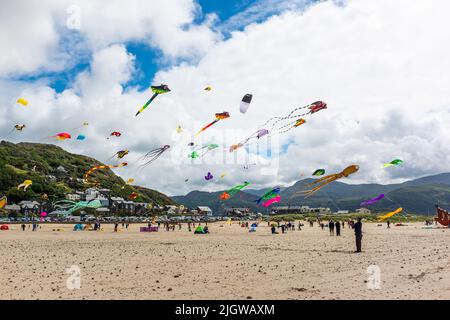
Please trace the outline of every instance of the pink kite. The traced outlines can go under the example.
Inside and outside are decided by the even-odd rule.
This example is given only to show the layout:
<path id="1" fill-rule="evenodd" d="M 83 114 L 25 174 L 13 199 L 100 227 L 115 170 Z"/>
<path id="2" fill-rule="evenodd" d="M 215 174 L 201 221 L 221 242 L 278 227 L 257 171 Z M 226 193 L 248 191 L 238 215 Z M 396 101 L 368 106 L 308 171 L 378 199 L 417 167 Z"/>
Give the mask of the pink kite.
<path id="1" fill-rule="evenodd" d="M 263 203 L 261 204 L 265 207 L 267 207 L 274 203 L 279 203 L 281 199 L 281 196 L 279 195 L 275 197 L 271 199 L 270 199 Z"/>

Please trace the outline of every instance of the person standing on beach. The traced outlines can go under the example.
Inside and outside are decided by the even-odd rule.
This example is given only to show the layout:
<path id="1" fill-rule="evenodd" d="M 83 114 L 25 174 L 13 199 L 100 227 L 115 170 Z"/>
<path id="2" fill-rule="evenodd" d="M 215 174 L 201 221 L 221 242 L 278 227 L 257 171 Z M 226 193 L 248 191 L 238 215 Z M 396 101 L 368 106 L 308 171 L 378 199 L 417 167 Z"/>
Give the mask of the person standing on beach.
<path id="1" fill-rule="evenodd" d="M 320 226 L 323 231 L 324 228 L 324 224 L 322 223 L 320 223 Z"/>
<path id="2" fill-rule="evenodd" d="M 120 225 L 116 222 L 114 226 L 114 232 L 118 232 L 118 225 Z"/>
<path id="3" fill-rule="evenodd" d="M 301 221 L 299 221 L 298 224 L 298 230 L 301 231 Z"/>
<path id="4" fill-rule="evenodd" d="M 345 228 L 345 221 L 342 221 L 342 228 Z"/>
<path id="5" fill-rule="evenodd" d="M 21 225 L 22 231 L 25 231 L 26 225 L 24 224 Z"/>
<path id="6" fill-rule="evenodd" d="M 387 224 L 387 228 L 390 228 L 390 221 L 388 219 Z"/>
<path id="7" fill-rule="evenodd" d="M 335 225 L 333 221 L 331 220 L 330 220 L 328 225 L 329 227 L 329 229 L 330 235 L 334 235 L 334 227 Z"/>
<path id="8" fill-rule="evenodd" d="M 356 248 L 355 254 L 361 252 L 362 240 L 362 224 L 360 216 L 357 220 L 357 222 L 353 224 L 353 228 L 355 232 Z"/>
<path id="9" fill-rule="evenodd" d="M 336 236 L 340 236 L 340 233 L 341 225 L 339 221 L 338 220 L 335 224 L 336 232 Z"/>

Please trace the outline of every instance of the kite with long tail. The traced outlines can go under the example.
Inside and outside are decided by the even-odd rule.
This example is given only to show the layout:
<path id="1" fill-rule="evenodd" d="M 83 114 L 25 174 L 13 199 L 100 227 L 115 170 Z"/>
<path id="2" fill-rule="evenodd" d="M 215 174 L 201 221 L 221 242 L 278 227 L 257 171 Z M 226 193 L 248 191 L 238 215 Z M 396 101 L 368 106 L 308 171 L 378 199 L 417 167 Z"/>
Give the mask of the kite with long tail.
<path id="1" fill-rule="evenodd" d="M 159 85 L 161 86 L 151 86 L 151 89 L 154 94 L 153 95 L 138 111 L 135 116 L 137 116 L 145 110 L 156 97 L 160 94 L 162 94 L 167 93 L 171 91 L 167 85 L 163 84 Z"/>
<path id="2" fill-rule="evenodd" d="M 107 169 L 118 168 L 123 167 L 128 165 L 128 163 L 124 162 L 123 163 L 116 165 L 98 165 L 93 167 L 86 172 L 84 176 L 84 182 L 86 183 L 90 183 L 88 178 L 89 178 L 90 175 L 97 170 L 102 169 Z"/>
<path id="3" fill-rule="evenodd" d="M 170 145 L 165 145 L 165 146 L 158 148 L 153 149 L 148 152 L 139 159 L 140 160 L 147 160 L 145 163 L 140 166 L 141 168 L 145 167 L 149 165 L 161 156 L 164 152 L 170 148 Z"/>
<path id="4" fill-rule="evenodd" d="M 224 192 L 218 197 L 222 200 L 226 200 L 230 198 L 237 193 L 249 185 L 251 184 L 248 182 L 244 182 L 244 184 L 239 185 L 235 186 L 227 191 Z"/>
<path id="5" fill-rule="evenodd" d="M 216 123 L 221 120 L 226 119 L 230 117 L 229 112 L 223 112 L 221 113 L 216 113 L 215 116 L 216 119 L 212 122 L 205 126 L 198 132 L 197 131 L 196 136 L 200 134 L 200 133 L 204 131 Z"/>
<path id="6" fill-rule="evenodd" d="M 316 185 L 315 187 L 309 190 L 302 191 L 301 193 L 305 194 L 305 197 L 308 197 L 313 194 L 319 190 L 323 187 L 336 180 L 344 177 L 348 177 L 349 175 L 354 173 L 358 171 L 360 166 L 356 165 L 351 165 L 346 168 L 342 171 L 338 173 L 334 174 L 331 174 L 318 179 L 311 183 L 306 186 L 309 186 Z"/>

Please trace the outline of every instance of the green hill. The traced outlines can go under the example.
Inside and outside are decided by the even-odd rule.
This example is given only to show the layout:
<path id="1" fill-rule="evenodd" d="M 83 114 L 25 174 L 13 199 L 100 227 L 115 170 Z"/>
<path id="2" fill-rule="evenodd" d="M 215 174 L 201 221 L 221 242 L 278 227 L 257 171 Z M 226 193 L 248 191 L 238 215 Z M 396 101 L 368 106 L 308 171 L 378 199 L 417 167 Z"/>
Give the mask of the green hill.
<path id="1" fill-rule="evenodd" d="M 20 143 L 16 144 L 4 141 L 0 141 L 0 195 L 7 195 L 9 202 L 16 203 L 22 200 L 41 200 L 45 193 L 50 201 L 63 199 L 68 192 L 83 191 L 92 186 L 81 181 L 85 172 L 96 165 L 102 165 L 102 163 L 92 158 L 80 155 L 72 154 L 55 145 L 31 143 Z M 111 195 L 127 199 L 133 191 L 139 194 L 135 202 L 148 202 L 161 205 L 174 204 L 173 200 L 161 193 L 154 190 L 127 185 L 123 180 L 108 169 L 95 171 L 91 176 L 93 181 L 98 182 L 100 187 L 110 189 Z M 32 180 L 33 184 L 29 187 L 27 191 L 17 190 L 17 186 L 27 179 Z"/>

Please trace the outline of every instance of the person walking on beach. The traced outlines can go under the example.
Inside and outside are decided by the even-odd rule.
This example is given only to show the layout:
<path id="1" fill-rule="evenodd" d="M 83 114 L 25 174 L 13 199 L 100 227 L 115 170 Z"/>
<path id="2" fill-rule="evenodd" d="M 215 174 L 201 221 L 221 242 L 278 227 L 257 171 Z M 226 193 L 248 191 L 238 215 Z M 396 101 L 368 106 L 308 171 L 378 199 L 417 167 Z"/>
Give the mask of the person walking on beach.
<path id="1" fill-rule="evenodd" d="M 345 228 L 345 221 L 342 221 L 342 228 Z"/>
<path id="2" fill-rule="evenodd" d="M 324 229 L 324 223 L 320 223 L 320 226 L 323 231 Z"/>
<path id="3" fill-rule="evenodd" d="M 115 222 L 114 228 L 114 232 L 118 232 L 118 225 L 120 224 L 116 223 Z"/>
<path id="4" fill-rule="evenodd" d="M 301 223 L 299 220 L 298 225 L 298 230 L 301 231 Z"/>
<path id="5" fill-rule="evenodd" d="M 356 249 L 355 253 L 357 253 L 361 252 L 362 240 L 362 224 L 360 216 L 357 220 L 357 222 L 353 224 L 353 227 L 355 234 L 356 245 Z"/>
<path id="6" fill-rule="evenodd" d="M 21 225 L 22 231 L 25 231 L 26 225 L 24 224 Z"/>
<path id="7" fill-rule="evenodd" d="M 340 233 L 341 225 L 339 221 L 338 220 L 335 224 L 336 232 L 336 236 L 340 236 Z"/>
<path id="8" fill-rule="evenodd" d="M 387 223 L 387 227 L 389 230 L 390 226 L 390 221 L 388 219 Z"/>
<path id="9" fill-rule="evenodd" d="M 331 235 L 335 236 L 334 235 L 334 227 L 335 225 L 333 221 L 331 220 L 330 220 L 328 225 L 329 227 L 330 236 Z"/>

